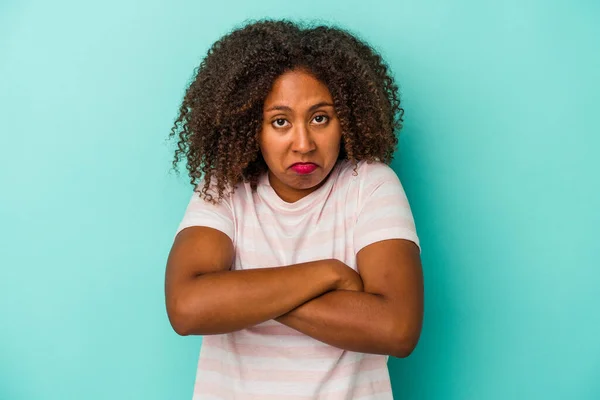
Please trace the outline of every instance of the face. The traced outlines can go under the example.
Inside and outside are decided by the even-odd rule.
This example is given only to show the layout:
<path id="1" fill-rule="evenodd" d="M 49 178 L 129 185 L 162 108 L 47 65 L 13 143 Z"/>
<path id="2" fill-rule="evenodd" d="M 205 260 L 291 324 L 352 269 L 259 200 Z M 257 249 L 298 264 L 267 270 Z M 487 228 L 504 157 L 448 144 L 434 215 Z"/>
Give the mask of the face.
<path id="1" fill-rule="evenodd" d="M 322 185 L 335 165 L 340 151 L 341 129 L 333 105 L 333 100 L 327 87 L 308 72 L 300 70 L 294 70 L 285 73 L 278 77 L 264 103 L 262 129 L 258 137 L 261 153 L 268 167 L 270 184 L 278 195 L 286 202 L 295 202 L 317 189 Z"/>

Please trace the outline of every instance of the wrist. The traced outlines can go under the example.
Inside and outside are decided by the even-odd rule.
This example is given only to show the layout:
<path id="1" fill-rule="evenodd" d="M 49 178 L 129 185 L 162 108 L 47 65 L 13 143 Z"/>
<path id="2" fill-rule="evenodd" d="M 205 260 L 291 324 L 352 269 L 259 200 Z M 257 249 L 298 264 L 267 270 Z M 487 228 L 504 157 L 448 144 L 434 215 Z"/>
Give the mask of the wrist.
<path id="1" fill-rule="evenodd" d="M 312 282 L 320 287 L 322 292 L 323 293 L 338 289 L 344 286 L 345 279 L 342 268 L 343 263 L 336 259 L 324 259 L 320 260 L 316 260 L 311 262 L 303 263 L 305 268 L 309 268 L 310 272 L 308 279 Z"/>

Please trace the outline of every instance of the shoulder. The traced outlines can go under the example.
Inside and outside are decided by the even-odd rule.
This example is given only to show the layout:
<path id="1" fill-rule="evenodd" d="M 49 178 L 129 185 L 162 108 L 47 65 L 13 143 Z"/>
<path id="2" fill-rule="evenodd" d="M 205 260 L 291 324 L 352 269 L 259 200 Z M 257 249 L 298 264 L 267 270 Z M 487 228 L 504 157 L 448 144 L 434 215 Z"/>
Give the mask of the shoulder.
<path id="1" fill-rule="evenodd" d="M 359 164 L 358 174 L 360 179 L 369 182 L 378 182 L 393 181 L 395 182 L 399 180 L 395 172 L 391 167 L 384 163 L 377 161 L 370 162 L 362 161 Z"/>
<path id="2" fill-rule="evenodd" d="M 242 182 L 238 183 L 234 187 L 226 186 L 220 197 L 217 187 L 217 181 L 215 177 L 212 178 L 205 192 L 204 190 L 207 180 L 204 176 L 195 186 L 192 192 L 190 201 L 188 207 L 188 212 L 199 212 L 201 211 L 210 215 L 217 214 L 233 216 L 235 210 L 241 207 L 247 200 L 248 193 L 251 191 L 249 184 Z"/>
<path id="3" fill-rule="evenodd" d="M 399 185 L 400 183 L 399 178 L 391 167 L 384 163 L 377 161 L 368 162 L 366 161 L 360 161 L 355 165 L 346 160 L 341 162 L 340 169 L 341 167 L 340 176 L 341 180 L 358 186 L 364 188 L 375 186 L 388 182 L 392 184 Z"/>
<path id="4" fill-rule="evenodd" d="M 218 205 L 226 205 L 230 207 L 244 201 L 246 198 L 252 191 L 249 183 L 241 181 L 234 185 L 235 186 L 226 185 L 224 189 Z M 205 193 L 215 199 L 219 198 L 217 186 L 217 178 L 212 177 Z M 196 186 L 195 193 L 199 200 L 200 198 L 204 199 L 205 196 L 201 193 L 206 183 L 206 179 L 204 176 Z"/>

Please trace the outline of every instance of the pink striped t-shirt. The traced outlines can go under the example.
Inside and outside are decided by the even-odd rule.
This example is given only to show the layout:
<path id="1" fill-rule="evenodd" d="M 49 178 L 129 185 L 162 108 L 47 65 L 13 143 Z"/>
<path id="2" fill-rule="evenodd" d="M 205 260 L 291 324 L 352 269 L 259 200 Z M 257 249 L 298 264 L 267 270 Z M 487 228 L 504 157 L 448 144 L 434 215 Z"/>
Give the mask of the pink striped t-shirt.
<path id="1" fill-rule="evenodd" d="M 378 241 L 396 238 L 407 239 L 419 244 L 413 217 L 404 189 L 394 171 L 383 163 L 358 162 L 357 174 L 349 161 L 339 161 L 321 188 L 294 203 L 286 203 L 274 191 L 266 174 L 261 177 L 256 191 L 252 191 L 249 184 L 242 183 L 218 205 L 212 205 L 193 194 L 177 231 L 192 226 L 206 226 L 222 231 L 232 239 L 235 250 L 234 269 L 245 269 L 282 266 L 322 259 L 339 259 L 356 270 L 356 255 L 363 247 Z M 393 399 L 387 364 L 388 356 L 345 351 L 319 341 L 273 320 L 234 333 L 205 336 L 202 341 L 194 388 L 193 399 L 258 399 L 262 400 L 309 399 Z"/>

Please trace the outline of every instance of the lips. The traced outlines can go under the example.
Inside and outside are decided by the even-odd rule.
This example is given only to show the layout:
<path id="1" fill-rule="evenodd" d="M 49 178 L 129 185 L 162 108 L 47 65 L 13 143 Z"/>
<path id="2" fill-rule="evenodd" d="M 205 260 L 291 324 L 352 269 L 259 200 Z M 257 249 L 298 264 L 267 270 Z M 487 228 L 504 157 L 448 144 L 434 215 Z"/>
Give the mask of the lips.
<path id="1" fill-rule="evenodd" d="M 295 172 L 302 175 L 311 173 L 312 172 L 317 169 L 317 165 L 313 163 L 294 163 L 290 168 Z"/>

